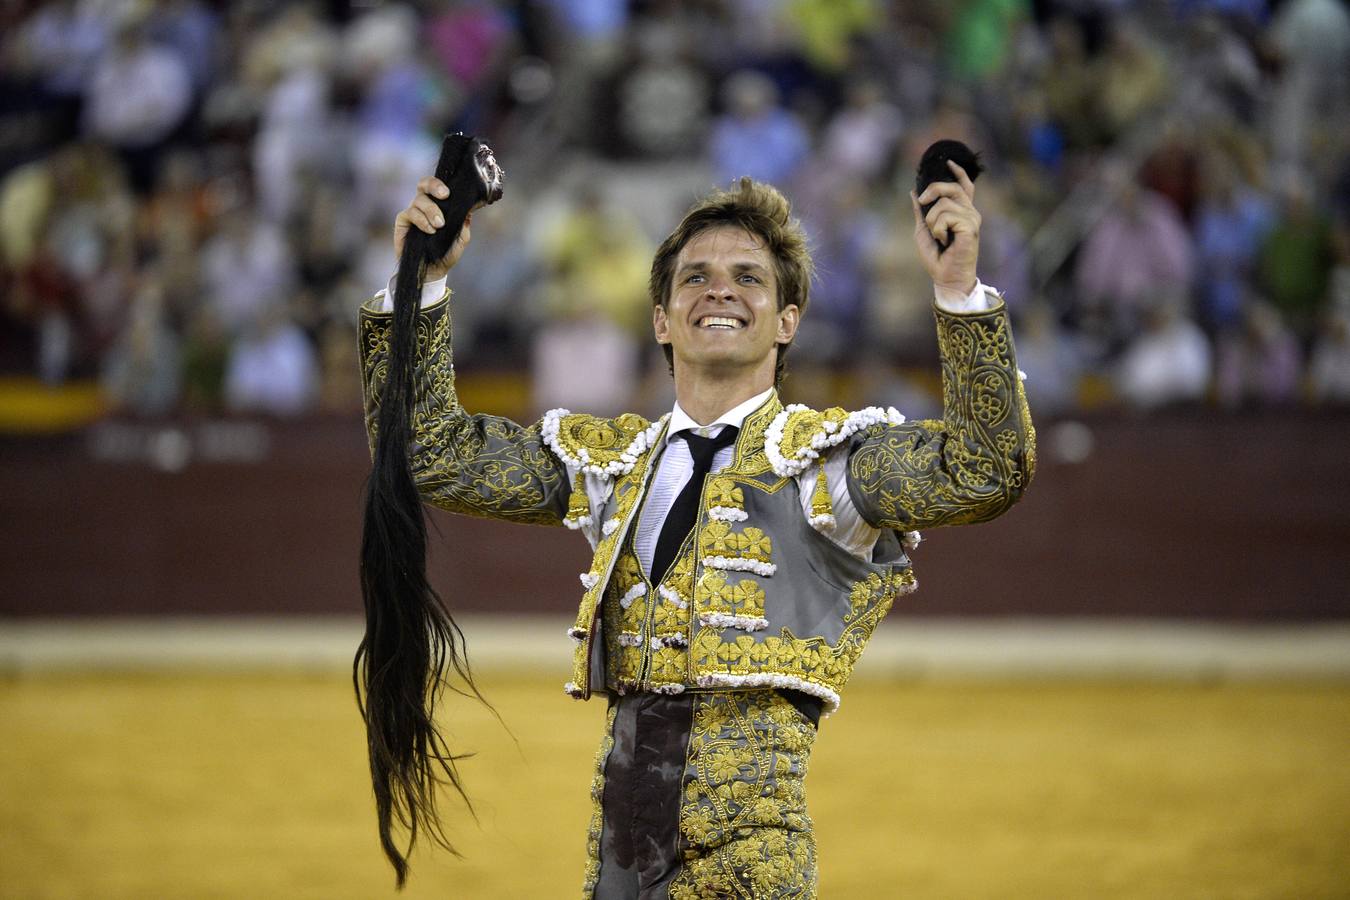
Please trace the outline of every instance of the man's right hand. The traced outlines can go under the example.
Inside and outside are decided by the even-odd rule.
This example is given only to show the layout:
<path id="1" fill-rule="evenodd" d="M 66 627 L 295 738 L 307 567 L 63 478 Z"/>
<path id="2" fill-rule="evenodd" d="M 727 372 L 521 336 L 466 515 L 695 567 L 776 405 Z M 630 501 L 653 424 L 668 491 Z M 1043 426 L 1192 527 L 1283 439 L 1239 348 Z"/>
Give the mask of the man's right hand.
<path id="1" fill-rule="evenodd" d="M 446 224 L 436 200 L 448 198 L 449 194 L 447 186 L 440 180 L 433 176 L 422 179 L 417 186 L 417 193 L 409 205 L 397 215 L 394 227 L 394 248 L 396 257 L 401 258 L 405 236 L 410 228 L 414 227 L 428 234 L 433 234 Z M 470 240 L 471 211 L 466 218 L 458 238 L 444 257 L 427 265 L 425 279 L 428 283 L 443 278 L 459 260 Z"/>

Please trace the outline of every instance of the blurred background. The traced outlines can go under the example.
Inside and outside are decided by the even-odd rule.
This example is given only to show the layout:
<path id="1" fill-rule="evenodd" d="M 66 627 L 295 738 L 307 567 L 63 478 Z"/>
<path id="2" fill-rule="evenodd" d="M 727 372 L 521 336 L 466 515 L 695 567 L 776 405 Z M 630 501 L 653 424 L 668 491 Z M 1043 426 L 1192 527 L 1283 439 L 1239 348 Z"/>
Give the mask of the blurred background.
<path id="1" fill-rule="evenodd" d="M 476 217 L 472 247 L 452 275 L 457 379 L 466 407 L 529 421 L 545 410 L 666 412 L 674 390 L 650 330 L 645 284 L 652 251 L 695 198 L 745 173 L 780 186 L 809 231 L 819 272 L 783 395 L 818 406 L 894 405 L 913 419 L 941 410 L 929 283 L 914 250 L 908 193 L 919 154 L 936 138 L 959 138 L 983 153 L 981 279 L 1006 293 L 1040 440 L 1041 472 L 1024 502 L 995 524 L 928 535 L 915 560 L 922 588 L 891 614 L 819 745 L 812 783 L 825 897 L 1341 897 L 1350 895 L 1350 587 L 1350 11 L 1342 0 L 649 0 L 265 3 L 75 0 L 0 3 L 0 722 L 0 897 L 384 896 L 391 888 L 376 848 L 359 723 L 343 675 L 360 634 L 356 564 L 367 451 L 361 423 L 355 312 L 392 274 L 391 222 L 435 163 L 441 133 L 458 129 L 489 139 L 508 175 L 506 200 Z M 435 516 L 434 579 L 466 618 L 470 647 L 511 731 L 462 703 L 453 708 L 486 816 L 459 829 L 469 857 L 427 856 L 413 896 L 555 896 L 579 885 L 590 766 L 602 714 L 561 698 L 570 646 L 562 635 L 587 553 L 575 534 Z"/>

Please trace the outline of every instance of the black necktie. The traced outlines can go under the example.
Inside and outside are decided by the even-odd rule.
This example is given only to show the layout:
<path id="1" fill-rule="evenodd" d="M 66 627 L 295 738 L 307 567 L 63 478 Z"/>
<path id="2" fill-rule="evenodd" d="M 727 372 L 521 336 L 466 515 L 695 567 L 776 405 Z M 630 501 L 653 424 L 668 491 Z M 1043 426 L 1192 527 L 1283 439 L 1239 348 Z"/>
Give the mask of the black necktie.
<path id="1" fill-rule="evenodd" d="M 680 434 L 685 440 L 694 463 L 693 471 L 688 482 L 674 501 L 665 519 L 656 545 L 650 574 L 653 585 L 662 579 L 694 525 L 705 480 L 717 451 L 730 445 L 735 441 L 738 430 L 735 426 L 725 426 L 717 436 L 712 438 L 700 437 L 688 429 Z"/>

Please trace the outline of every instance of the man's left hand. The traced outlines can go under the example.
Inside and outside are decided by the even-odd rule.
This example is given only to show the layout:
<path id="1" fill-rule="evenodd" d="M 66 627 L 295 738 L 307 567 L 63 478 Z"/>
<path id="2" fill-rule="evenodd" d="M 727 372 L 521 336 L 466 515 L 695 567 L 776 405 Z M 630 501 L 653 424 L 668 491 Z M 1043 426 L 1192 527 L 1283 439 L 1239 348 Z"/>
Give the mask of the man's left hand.
<path id="1" fill-rule="evenodd" d="M 919 197 L 910 192 L 915 218 L 915 238 L 920 256 L 939 294 L 966 296 L 975 288 L 981 216 L 973 203 L 975 187 L 963 168 L 950 160 L 946 163 L 957 178 L 955 182 L 940 181 L 931 183 Z M 921 205 L 936 201 L 925 218 L 921 213 Z M 948 246 L 939 254 L 938 239 Z"/>

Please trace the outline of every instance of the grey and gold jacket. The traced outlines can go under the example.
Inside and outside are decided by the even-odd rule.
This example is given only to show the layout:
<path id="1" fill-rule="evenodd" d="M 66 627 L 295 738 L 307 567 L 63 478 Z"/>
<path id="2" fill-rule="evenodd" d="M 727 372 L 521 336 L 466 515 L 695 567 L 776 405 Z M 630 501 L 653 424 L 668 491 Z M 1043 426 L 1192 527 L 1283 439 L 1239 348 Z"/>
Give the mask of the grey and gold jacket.
<path id="1" fill-rule="evenodd" d="M 637 565 L 630 543 L 666 426 L 629 413 L 612 419 L 553 410 L 532 426 L 463 410 L 455 394 L 448 294 L 419 313 L 417 393 L 410 458 L 414 477 L 426 502 L 454 512 L 538 524 L 562 524 L 582 532 L 594 548 L 571 637 L 577 642 L 568 694 L 585 699 L 595 690 L 687 690 L 769 686 L 799 690 L 821 699 L 827 714 L 838 706 L 839 694 L 875 627 L 897 597 L 916 587 L 908 554 L 920 528 L 987 521 L 1004 512 L 1019 498 L 1035 471 L 1035 437 L 1018 371 L 1005 307 L 963 315 L 936 309 L 944 399 L 943 419 L 908 422 L 895 409 L 823 410 L 781 404 L 775 394 L 745 420 L 730 465 L 708 477 L 692 535 L 661 584 L 652 584 Z M 883 530 L 868 560 L 852 555 L 829 537 L 834 521 L 824 461 L 844 453 L 848 497 L 866 522 Z M 370 304 L 361 311 L 359 328 L 367 429 L 373 446 L 380 392 L 385 380 L 390 317 Z"/>

